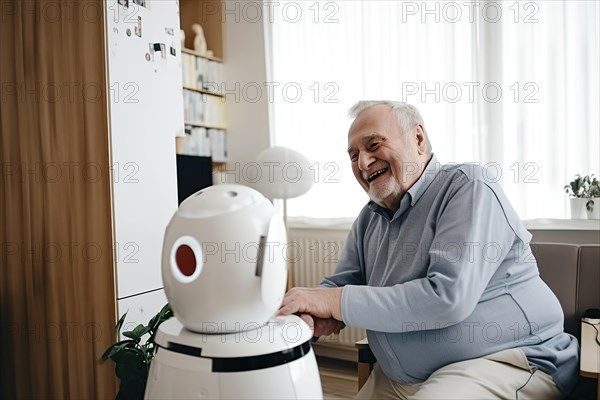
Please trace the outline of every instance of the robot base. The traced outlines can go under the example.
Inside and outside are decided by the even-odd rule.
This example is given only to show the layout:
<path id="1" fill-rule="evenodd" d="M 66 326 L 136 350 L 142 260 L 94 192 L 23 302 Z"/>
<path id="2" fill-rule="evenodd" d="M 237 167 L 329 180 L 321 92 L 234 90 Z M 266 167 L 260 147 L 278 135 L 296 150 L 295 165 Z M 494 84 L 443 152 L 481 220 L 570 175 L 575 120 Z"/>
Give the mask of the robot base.
<path id="1" fill-rule="evenodd" d="M 213 399 L 217 398 L 236 399 L 322 399 L 321 384 L 314 352 L 310 346 L 311 331 L 301 319 L 295 316 L 273 318 L 268 324 L 253 330 L 224 334 L 193 333 L 187 330 L 174 318 L 162 324 L 157 335 L 156 340 L 160 347 L 151 365 L 145 396 L 148 399 Z"/>

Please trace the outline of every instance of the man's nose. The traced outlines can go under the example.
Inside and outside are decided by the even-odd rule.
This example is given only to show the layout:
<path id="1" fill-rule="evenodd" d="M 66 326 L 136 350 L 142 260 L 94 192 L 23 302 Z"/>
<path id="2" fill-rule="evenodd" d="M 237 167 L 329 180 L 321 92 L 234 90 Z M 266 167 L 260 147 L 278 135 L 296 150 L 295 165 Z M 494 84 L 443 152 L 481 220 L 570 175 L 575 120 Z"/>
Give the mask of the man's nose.
<path id="1" fill-rule="evenodd" d="M 370 165 L 374 162 L 375 159 L 370 152 L 360 152 L 358 158 L 359 156 L 358 162 L 359 170 L 364 171 L 368 170 Z"/>

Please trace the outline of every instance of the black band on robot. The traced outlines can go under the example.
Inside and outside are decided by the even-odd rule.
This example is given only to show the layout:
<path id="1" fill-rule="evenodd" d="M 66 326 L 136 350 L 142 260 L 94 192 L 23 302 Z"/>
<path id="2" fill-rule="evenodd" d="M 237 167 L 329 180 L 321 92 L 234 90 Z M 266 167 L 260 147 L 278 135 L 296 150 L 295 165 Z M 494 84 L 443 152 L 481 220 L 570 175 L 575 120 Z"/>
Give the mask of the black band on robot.
<path id="1" fill-rule="evenodd" d="M 268 368 L 277 366 L 294 361 L 301 358 L 310 352 L 310 344 L 308 341 L 298 346 L 279 352 L 255 356 L 232 358 L 213 358 L 212 369 L 213 372 L 238 372 L 255 370 Z"/>
<path id="2" fill-rule="evenodd" d="M 241 372 L 269 368 L 292 362 L 303 357 L 311 351 L 310 340 L 291 349 L 287 349 L 279 352 L 272 353 L 254 356 L 225 358 L 216 358 L 206 357 L 201 355 L 202 349 L 200 348 L 169 342 L 168 347 L 166 350 L 190 356 L 212 359 L 212 372 L 219 372 L 223 373 L 232 372 Z"/>
<path id="3" fill-rule="evenodd" d="M 167 350 L 182 354 L 183 354 L 196 357 L 201 357 L 202 348 L 194 347 L 172 342 L 168 342 L 168 345 Z M 163 346 L 158 346 L 161 347 Z"/>

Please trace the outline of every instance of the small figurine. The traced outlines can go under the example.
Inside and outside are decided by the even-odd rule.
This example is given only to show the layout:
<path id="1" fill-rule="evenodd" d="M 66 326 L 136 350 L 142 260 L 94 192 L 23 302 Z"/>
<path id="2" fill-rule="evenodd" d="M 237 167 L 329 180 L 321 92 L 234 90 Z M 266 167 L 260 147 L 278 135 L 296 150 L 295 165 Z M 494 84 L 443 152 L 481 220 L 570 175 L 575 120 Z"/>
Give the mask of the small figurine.
<path id="1" fill-rule="evenodd" d="M 195 34 L 194 43 L 194 50 L 198 53 L 202 55 L 207 55 L 207 45 L 203 29 L 200 24 L 193 24 L 192 29 Z"/>

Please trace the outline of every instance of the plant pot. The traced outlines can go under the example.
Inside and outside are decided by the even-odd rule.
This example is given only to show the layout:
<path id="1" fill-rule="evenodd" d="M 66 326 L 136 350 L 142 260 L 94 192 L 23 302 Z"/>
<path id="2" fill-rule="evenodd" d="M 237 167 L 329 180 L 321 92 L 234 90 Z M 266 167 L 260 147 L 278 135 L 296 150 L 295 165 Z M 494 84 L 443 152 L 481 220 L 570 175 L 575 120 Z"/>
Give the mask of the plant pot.
<path id="1" fill-rule="evenodd" d="M 591 198 L 585 199 L 587 205 L 587 201 L 593 201 L 592 210 L 592 211 L 588 210 L 586 206 L 587 219 L 600 219 L 600 197 L 593 197 L 595 198 Z"/>
<path id="2" fill-rule="evenodd" d="M 587 217 L 586 204 L 589 199 L 585 198 L 570 198 L 570 203 L 571 219 L 586 219 Z"/>

